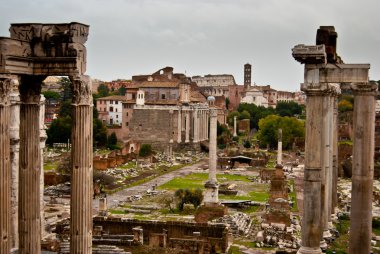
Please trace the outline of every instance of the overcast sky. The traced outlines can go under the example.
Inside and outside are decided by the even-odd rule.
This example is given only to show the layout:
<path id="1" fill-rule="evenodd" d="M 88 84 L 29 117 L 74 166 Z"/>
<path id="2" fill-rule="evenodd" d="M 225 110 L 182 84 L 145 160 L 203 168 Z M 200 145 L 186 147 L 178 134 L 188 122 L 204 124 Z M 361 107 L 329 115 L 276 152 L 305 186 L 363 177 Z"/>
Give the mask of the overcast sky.
<path id="1" fill-rule="evenodd" d="M 269 85 L 278 90 L 296 91 L 303 80 L 303 66 L 294 60 L 291 55 L 291 48 L 297 44 L 315 45 L 316 29 L 321 25 L 334 25 L 338 35 L 338 53 L 346 63 L 371 63 L 370 79 L 380 80 L 380 21 L 379 16 L 380 0 L 238 0 L 49 0 L 0 0 L 1 11 L 0 20 L 0 36 L 9 36 L 8 30 L 11 23 L 25 22 L 58 23 L 75 21 L 90 25 L 90 34 L 86 44 L 88 53 L 87 66 L 87 75 L 107 81 L 119 78 L 128 79 L 137 74 L 148 74 L 167 66 L 173 66 L 175 72 L 185 73 L 189 76 L 211 74 L 233 74 L 238 85 L 243 83 L 243 65 L 248 62 L 252 64 L 252 81 L 259 85 Z"/>

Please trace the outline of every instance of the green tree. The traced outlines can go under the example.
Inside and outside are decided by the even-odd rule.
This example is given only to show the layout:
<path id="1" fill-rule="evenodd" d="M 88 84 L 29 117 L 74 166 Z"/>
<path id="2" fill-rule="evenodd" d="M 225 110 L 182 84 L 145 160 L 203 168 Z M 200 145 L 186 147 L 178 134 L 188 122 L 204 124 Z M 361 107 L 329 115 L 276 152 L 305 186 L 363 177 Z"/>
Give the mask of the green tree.
<path id="1" fill-rule="evenodd" d="M 292 116 L 301 115 L 303 110 L 303 107 L 297 103 L 292 101 L 288 102 L 278 102 L 276 107 L 276 111 L 278 115 L 283 116 Z"/>
<path id="2" fill-rule="evenodd" d="M 338 110 L 339 112 L 343 112 L 352 111 L 353 109 L 353 104 L 349 101 L 345 99 L 342 99 L 338 104 Z"/>
<path id="3" fill-rule="evenodd" d="M 51 145 L 54 143 L 67 143 L 68 140 L 71 139 L 71 128 L 72 124 L 71 123 L 72 121 L 70 116 L 65 116 L 63 117 L 59 117 L 56 119 L 54 119 L 49 128 L 47 131 L 47 144 Z"/>
<path id="4" fill-rule="evenodd" d="M 115 133 L 116 132 L 112 132 L 108 137 L 107 147 L 112 150 L 120 149 L 119 148 L 117 145 L 117 137 Z"/>
<path id="5" fill-rule="evenodd" d="M 139 155 L 139 156 L 144 157 L 148 156 L 152 154 L 152 146 L 149 144 L 142 144 L 140 148 Z"/>
<path id="6" fill-rule="evenodd" d="M 97 89 L 97 90 L 99 97 L 104 97 L 108 96 L 110 92 L 108 86 L 107 86 L 104 84 L 100 84 Z"/>
<path id="7" fill-rule="evenodd" d="M 238 120 L 240 117 L 240 113 L 237 111 L 233 111 L 231 112 L 227 115 L 227 124 L 228 122 L 229 126 L 233 126 L 234 124 L 234 117 L 236 116 Z"/>
<path id="8" fill-rule="evenodd" d="M 42 92 L 42 93 L 47 100 L 58 100 L 62 97 L 61 96 L 58 92 L 52 91 L 46 91 Z"/>
<path id="9" fill-rule="evenodd" d="M 259 120 L 259 127 L 258 138 L 262 146 L 268 145 L 272 148 L 276 148 L 278 140 L 278 129 L 281 128 L 283 133 L 282 138 L 283 147 L 286 149 L 290 148 L 296 137 L 304 138 L 305 133 L 304 122 L 293 117 L 283 117 L 276 115 L 271 115 Z"/>
<path id="10" fill-rule="evenodd" d="M 250 114 L 247 110 L 243 110 L 240 114 L 239 119 L 241 120 L 246 119 L 250 119 Z"/>
<path id="11" fill-rule="evenodd" d="M 122 86 L 118 89 L 117 94 L 123 96 L 125 95 L 127 90 L 125 86 Z"/>
<path id="12" fill-rule="evenodd" d="M 225 104 L 227 109 L 229 109 L 230 101 L 228 97 L 225 99 Z"/>
<path id="13" fill-rule="evenodd" d="M 70 79 L 66 77 L 62 77 L 59 82 L 58 82 L 63 90 L 63 94 L 62 99 L 63 101 L 70 100 L 71 100 L 72 96 L 72 88 Z"/>
<path id="14" fill-rule="evenodd" d="M 201 203 L 203 199 L 203 197 L 202 190 L 198 188 L 196 189 L 179 189 L 175 192 L 175 196 L 178 200 L 178 204 L 177 206 L 180 211 L 183 211 L 184 204 L 193 204 L 196 209 Z"/>
<path id="15" fill-rule="evenodd" d="M 240 104 L 239 105 L 238 110 L 239 112 L 248 111 L 250 115 L 250 128 L 253 129 L 253 128 L 258 129 L 259 127 L 259 121 L 260 119 L 272 114 L 275 114 L 275 110 L 272 108 L 266 108 L 262 106 L 257 106 L 254 104 L 242 103 Z"/>

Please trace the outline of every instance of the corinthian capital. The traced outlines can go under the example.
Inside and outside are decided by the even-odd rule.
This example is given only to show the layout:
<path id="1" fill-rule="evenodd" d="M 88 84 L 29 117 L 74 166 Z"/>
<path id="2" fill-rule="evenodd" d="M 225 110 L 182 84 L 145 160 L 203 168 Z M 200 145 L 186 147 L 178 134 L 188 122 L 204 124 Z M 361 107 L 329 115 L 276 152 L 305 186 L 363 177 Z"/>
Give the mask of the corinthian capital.
<path id="1" fill-rule="evenodd" d="M 41 76 L 27 75 L 21 77 L 21 83 L 19 87 L 21 102 L 25 104 L 39 104 L 40 102 L 41 89 L 42 81 L 47 77 L 45 76 Z"/>
<path id="2" fill-rule="evenodd" d="M 0 105 L 2 106 L 6 106 L 10 104 L 10 94 L 14 86 L 17 86 L 18 82 L 18 80 L 17 79 L 7 78 L 1 78 L 0 76 Z"/>
<path id="3" fill-rule="evenodd" d="M 73 99 L 72 103 L 75 105 L 92 105 L 93 101 L 91 87 L 91 81 L 88 75 L 79 75 L 78 76 L 70 77 L 71 81 L 72 81 Z"/>
<path id="4" fill-rule="evenodd" d="M 375 96 L 377 92 L 378 87 L 377 83 L 373 82 L 368 82 L 370 83 L 353 83 L 351 84 L 351 88 L 353 92 L 354 95 L 371 95 Z"/>

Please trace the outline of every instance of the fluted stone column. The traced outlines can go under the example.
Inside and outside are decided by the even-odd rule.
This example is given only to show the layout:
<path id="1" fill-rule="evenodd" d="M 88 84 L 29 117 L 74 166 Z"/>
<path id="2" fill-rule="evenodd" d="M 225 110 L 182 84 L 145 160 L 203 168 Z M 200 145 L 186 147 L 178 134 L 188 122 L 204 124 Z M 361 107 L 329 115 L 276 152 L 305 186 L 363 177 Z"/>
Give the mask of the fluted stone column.
<path id="1" fill-rule="evenodd" d="M 12 244 L 11 231 L 11 180 L 10 145 L 10 95 L 12 84 L 12 80 L 7 77 L 0 77 L 0 148 L 0 217 L 0 253 L 10 253 Z"/>
<path id="2" fill-rule="evenodd" d="M 190 140 L 190 114 L 189 110 L 186 110 L 186 114 L 185 115 L 186 119 L 185 134 L 185 143 L 188 143 Z"/>
<path id="3" fill-rule="evenodd" d="M 365 254 L 370 253 L 371 249 L 372 221 L 372 201 L 373 181 L 374 159 L 374 141 L 375 119 L 375 98 L 377 87 L 376 83 L 359 83 L 351 85 L 354 96 L 354 107 L 353 128 L 354 132 L 353 149 L 352 189 L 351 194 L 351 222 L 350 229 L 349 254 Z"/>
<path id="4" fill-rule="evenodd" d="M 72 103 L 73 109 L 72 140 L 72 149 L 71 153 L 72 163 L 71 188 L 71 200 L 70 241 L 70 254 L 76 254 L 78 253 L 87 254 L 92 254 L 92 213 L 93 175 L 93 164 L 92 166 L 93 154 L 92 123 L 93 115 L 93 106 L 90 77 L 86 76 L 71 77 L 73 92 L 73 99 Z"/>
<path id="5" fill-rule="evenodd" d="M 237 118 L 238 117 L 234 116 L 234 124 L 233 137 L 236 137 L 237 135 Z"/>
<path id="6" fill-rule="evenodd" d="M 207 141 L 209 138 L 209 124 L 210 126 L 209 118 L 211 121 L 211 117 L 210 112 L 207 112 L 206 110 L 205 119 L 205 132 L 206 136 L 205 137 Z"/>
<path id="7" fill-rule="evenodd" d="M 11 105 L 10 128 L 11 162 L 11 197 L 12 215 L 11 219 L 12 223 L 12 249 L 17 250 L 19 247 L 18 222 L 18 215 L 19 181 L 19 156 L 20 126 L 20 100 L 19 87 L 18 80 L 15 80 L 14 85 L 10 94 Z"/>
<path id="8" fill-rule="evenodd" d="M 181 116 L 181 112 L 179 108 L 178 110 L 178 126 L 177 130 L 178 132 L 177 143 L 181 143 L 182 141 L 182 136 L 181 138 L 182 134 L 181 136 L 182 132 L 182 127 L 181 125 L 182 121 Z"/>
<path id="9" fill-rule="evenodd" d="M 45 117 L 45 104 L 46 98 L 42 95 L 41 94 L 40 103 L 40 139 L 41 159 L 41 165 L 40 186 L 40 203 L 41 223 L 41 237 L 43 238 L 45 237 L 47 233 L 45 229 L 45 225 L 44 208 L 45 207 L 44 202 L 44 175 L 43 166 L 44 164 L 43 153 L 46 143 L 47 137 L 46 128 L 44 123 Z"/>
<path id="10" fill-rule="evenodd" d="M 322 233 L 320 225 L 321 217 L 321 186 L 322 168 L 323 166 L 321 161 L 323 150 L 321 137 L 323 126 L 323 118 L 321 113 L 323 110 L 323 101 L 324 93 L 329 87 L 325 84 L 312 84 L 306 83 L 301 85 L 301 90 L 305 92 L 307 96 L 306 105 L 306 124 L 305 147 L 305 160 L 304 183 L 303 211 L 302 224 L 302 245 L 297 253 L 302 254 L 321 254 L 320 243 Z"/>
<path id="11" fill-rule="evenodd" d="M 325 94 L 323 98 L 323 109 L 322 113 L 323 121 L 321 136 L 322 142 L 322 150 L 323 148 L 322 157 L 322 170 L 321 193 L 321 228 L 323 231 L 321 242 L 321 248 L 326 249 L 327 245 L 325 239 L 330 238 L 331 236 L 328 223 L 330 216 L 329 208 L 331 200 L 331 191 L 330 184 L 331 180 L 330 173 L 331 175 L 330 166 L 330 135 L 331 101 L 331 93 L 330 88 Z"/>
<path id="12" fill-rule="evenodd" d="M 209 176 L 208 180 L 205 185 L 206 190 L 204 200 L 204 204 L 210 204 L 218 203 L 218 185 L 216 176 L 217 154 L 217 109 L 212 107 L 210 110 L 210 128 L 209 151 Z"/>
<path id="13" fill-rule="evenodd" d="M 335 212 L 335 207 L 337 206 L 338 202 L 337 190 L 338 180 L 338 99 L 337 101 L 338 94 L 334 94 L 333 101 L 334 112 L 333 115 L 333 141 L 332 139 L 333 145 L 333 174 L 332 195 L 332 209 L 331 213 L 334 214 Z"/>
<path id="14" fill-rule="evenodd" d="M 20 144 L 19 161 L 20 165 L 19 180 L 19 253 L 24 254 L 37 254 L 41 253 L 41 249 L 40 245 L 41 239 L 40 192 L 41 159 L 40 140 L 40 98 L 41 84 L 45 77 L 39 76 L 23 76 L 20 85 L 20 97 L 21 101 L 20 110 Z"/>

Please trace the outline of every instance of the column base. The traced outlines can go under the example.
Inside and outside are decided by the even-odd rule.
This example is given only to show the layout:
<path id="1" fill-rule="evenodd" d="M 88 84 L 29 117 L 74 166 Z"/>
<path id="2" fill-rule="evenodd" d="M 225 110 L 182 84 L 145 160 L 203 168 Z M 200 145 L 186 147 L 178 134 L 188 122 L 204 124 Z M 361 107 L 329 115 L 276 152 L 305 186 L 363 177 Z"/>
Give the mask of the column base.
<path id="1" fill-rule="evenodd" d="M 305 247 L 302 246 L 297 252 L 297 254 L 321 254 L 322 252 L 323 251 L 319 248 L 315 248 Z"/>

